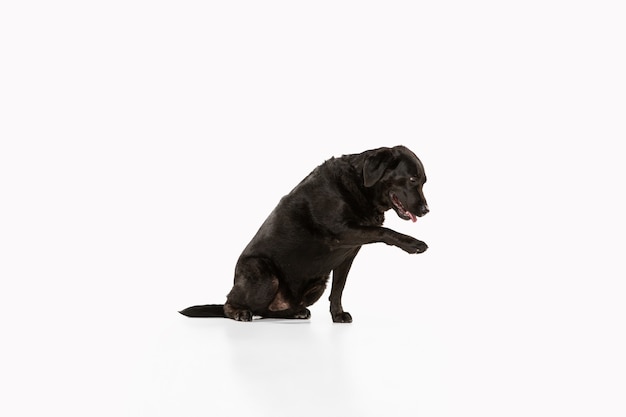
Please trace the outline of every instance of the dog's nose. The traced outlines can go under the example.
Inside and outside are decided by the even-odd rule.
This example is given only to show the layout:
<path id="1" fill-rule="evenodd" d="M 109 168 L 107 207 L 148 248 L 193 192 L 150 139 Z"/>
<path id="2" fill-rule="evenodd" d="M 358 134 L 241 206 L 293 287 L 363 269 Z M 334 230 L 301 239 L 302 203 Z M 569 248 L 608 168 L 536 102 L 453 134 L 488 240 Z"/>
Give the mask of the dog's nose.
<path id="1" fill-rule="evenodd" d="M 429 209 L 427 205 L 424 205 L 420 207 L 420 211 L 419 213 L 420 217 L 423 216 L 429 212 Z"/>

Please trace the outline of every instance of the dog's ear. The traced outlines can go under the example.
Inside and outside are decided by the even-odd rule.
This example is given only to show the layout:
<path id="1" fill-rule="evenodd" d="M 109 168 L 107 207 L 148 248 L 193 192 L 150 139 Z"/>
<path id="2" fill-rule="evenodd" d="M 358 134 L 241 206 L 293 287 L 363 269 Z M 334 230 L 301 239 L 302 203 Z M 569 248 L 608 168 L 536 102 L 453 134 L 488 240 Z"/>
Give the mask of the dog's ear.
<path id="1" fill-rule="evenodd" d="M 374 151 L 373 153 L 366 158 L 363 167 L 364 187 L 371 187 L 382 178 L 393 159 L 393 155 L 391 150 L 387 148 Z"/>

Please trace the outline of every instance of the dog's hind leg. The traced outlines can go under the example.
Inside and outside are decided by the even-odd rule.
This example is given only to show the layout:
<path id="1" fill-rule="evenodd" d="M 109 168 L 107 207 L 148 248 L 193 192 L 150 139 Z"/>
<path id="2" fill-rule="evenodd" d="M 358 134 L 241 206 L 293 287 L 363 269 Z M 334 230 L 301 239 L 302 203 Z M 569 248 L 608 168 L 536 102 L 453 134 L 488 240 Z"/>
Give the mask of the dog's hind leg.
<path id="1" fill-rule="evenodd" d="M 260 314 L 265 318 L 274 318 L 297 319 L 309 319 L 311 315 L 310 311 L 302 304 L 294 302 L 292 294 L 287 289 L 282 287 L 276 278 L 276 284 L 278 288 L 273 299 L 267 308 L 268 309 Z"/>
<path id="2" fill-rule="evenodd" d="M 328 279 L 328 275 L 312 279 L 300 290 L 300 294 L 294 295 L 280 285 L 275 297 L 269 306 L 267 311 L 262 314 L 263 317 L 270 318 L 305 319 L 309 319 L 311 316 L 310 310 L 306 308 L 316 302 L 322 295 L 326 287 L 326 283 Z"/>
<path id="3" fill-rule="evenodd" d="M 301 307 L 297 309 L 289 309 L 277 311 L 273 311 L 269 310 L 263 313 L 262 317 L 267 318 L 295 319 L 309 319 L 311 316 L 310 310 L 304 307 Z"/>
<path id="4" fill-rule="evenodd" d="M 227 301 L 224 306 L 224 312 L 227 317 L 239 321 L 252 321 L 253 315 L 260 315 L 265 312 L 276 297 L 278 290 L 278 280 L 276 276 L 275 271 L 269 260 L 262 258 L 258 258 L 246 257 L 239 260 L 237 264 L 235 272 L 234 285 L 227 297 Z"/>

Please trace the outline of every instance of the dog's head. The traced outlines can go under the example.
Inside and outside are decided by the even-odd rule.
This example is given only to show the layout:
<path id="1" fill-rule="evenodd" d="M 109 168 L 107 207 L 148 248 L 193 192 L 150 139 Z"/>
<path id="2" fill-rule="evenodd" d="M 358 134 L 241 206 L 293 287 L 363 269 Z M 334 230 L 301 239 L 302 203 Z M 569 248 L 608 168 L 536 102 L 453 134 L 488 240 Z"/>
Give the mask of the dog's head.
<path id="1" fill-rule="evenodd" d="M 368 188 L 375 188 L 385 209 L 393 208 L 401 219 L 414 221 L 429 212 L 428 206 L 422 190 L 426 177 L 423 165 L 414 153 L 404 146 L 398 146 L 391 148 L 382 148 L 370 151 L 366 157 L 363 166 L 363 172 L 364 186 Z"/>

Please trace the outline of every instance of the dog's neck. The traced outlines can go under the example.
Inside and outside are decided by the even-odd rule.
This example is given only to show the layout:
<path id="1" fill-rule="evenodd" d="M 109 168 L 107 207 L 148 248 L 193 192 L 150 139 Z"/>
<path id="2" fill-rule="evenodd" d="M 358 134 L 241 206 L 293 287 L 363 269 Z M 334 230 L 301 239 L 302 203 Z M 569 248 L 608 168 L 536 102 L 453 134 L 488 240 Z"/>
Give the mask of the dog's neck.
<path id="1" fill-rule="evenodd" d="M 353 155 L 346 155 L 341 158 L 348 163 L 349 166 L 346 178 L 341 178 L 341 182 L 343 186 L 357 202 L 368 222 L 377 225 L 382 225 L 384 221 L 385 217 L 384 213 L 392 207 L 389 204 L 385 199 L 381 197 L 381 184 L 376 184 L 371 187 L 367 187 L 363 186 L 364 182 L 363 170 L 364 158 L 360 153 Z M 355 185 L 360 183 L 361 186 Z"/>

